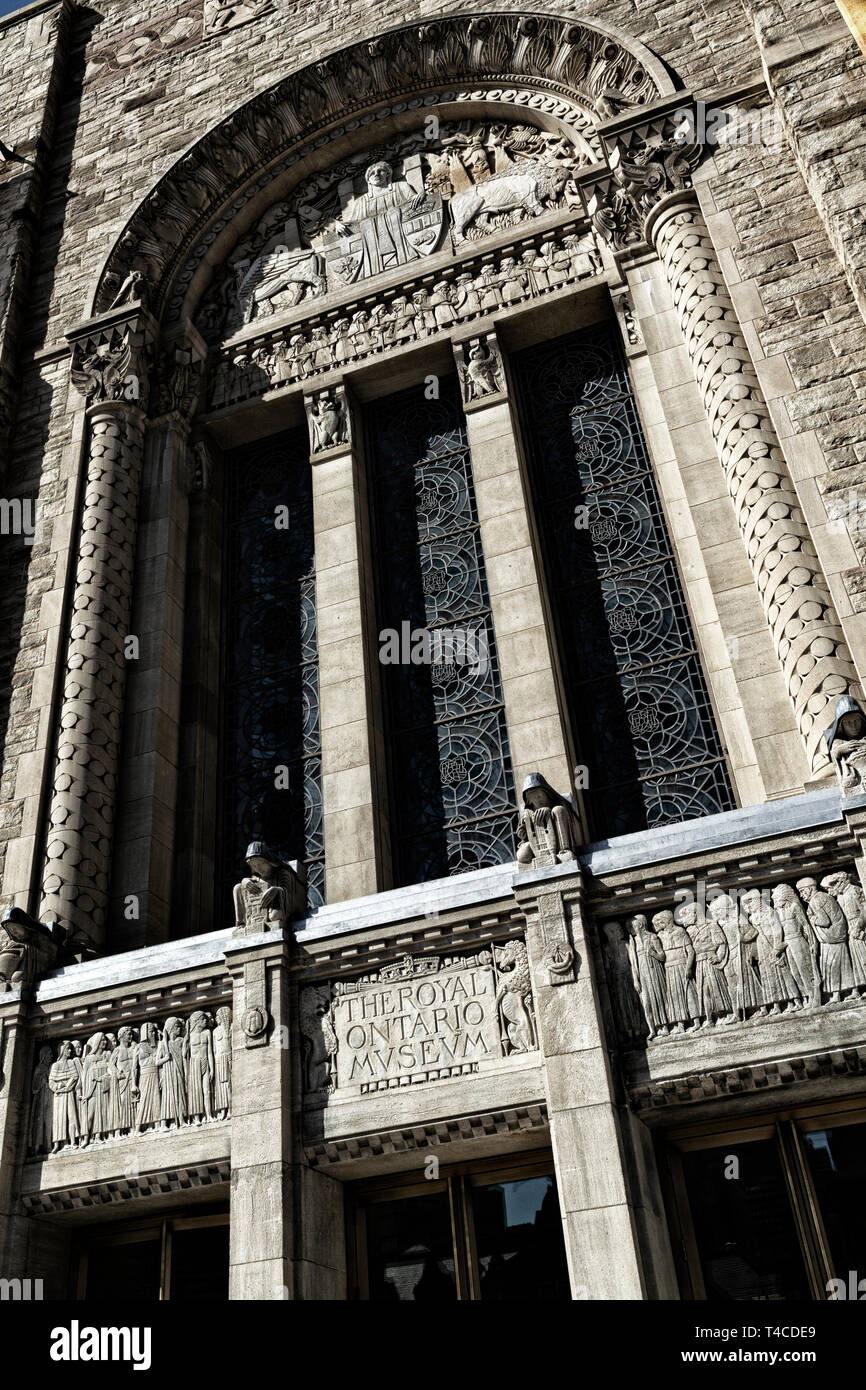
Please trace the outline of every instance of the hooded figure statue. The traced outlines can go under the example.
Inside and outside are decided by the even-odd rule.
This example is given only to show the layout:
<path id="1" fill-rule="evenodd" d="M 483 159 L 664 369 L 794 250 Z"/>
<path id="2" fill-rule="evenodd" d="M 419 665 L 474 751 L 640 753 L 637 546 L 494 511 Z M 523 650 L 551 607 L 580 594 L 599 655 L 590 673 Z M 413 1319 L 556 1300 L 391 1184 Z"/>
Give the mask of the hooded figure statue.
<path id="1" fill-rule="evenodd" d="M 234 888 L 235 920 L 235 933 L 246 934 L 264 932 L 280 928 L 290 920 L 304 912 L 304 885 L 292 866 L 284 862 L 263 841 L 254 841 L 247 848 L 246 861 L 251 874 Z"/>
<path id="2" fill-rule="evenodd" d="M 834 722 L 824 733 L 827 750 L 840 778 L 843 792 L 849 794 L 866 790 L 866 715 L 858 701 L 851 696 L 844 696 L 837 701 Z"/>
<path id="3" fill-rule="evenodd" d="M 525 779 L 522 790 L 523 804 L 519 812 L 517 861 L 521 868 L 533 867 L 538 868 L 575 860 L 579 837 L 579 822 L 570 797 L 559 795 L 540 773 L 531 773 Z"/>

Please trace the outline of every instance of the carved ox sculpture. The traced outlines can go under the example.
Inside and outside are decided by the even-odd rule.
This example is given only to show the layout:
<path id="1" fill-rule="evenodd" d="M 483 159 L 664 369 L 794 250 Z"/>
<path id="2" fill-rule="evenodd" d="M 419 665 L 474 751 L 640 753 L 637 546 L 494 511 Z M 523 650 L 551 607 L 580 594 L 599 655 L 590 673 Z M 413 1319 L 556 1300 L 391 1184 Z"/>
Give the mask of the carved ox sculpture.
<path id="1" fill-rule="evenodd" d="M 555 198 L 567 182 L 567 173 L 562 169 L 545 167 L 537 161 L 529 161 L 492 176 L 452 196 L 450 206 L 456 241 L 464 240 L 467 226 L 477 222 L 484 230 L 490 229 L 490 219 L 495 216 L 518 212 L 523 215 L 540 215 L 544 210 L 543 204 Z"/>

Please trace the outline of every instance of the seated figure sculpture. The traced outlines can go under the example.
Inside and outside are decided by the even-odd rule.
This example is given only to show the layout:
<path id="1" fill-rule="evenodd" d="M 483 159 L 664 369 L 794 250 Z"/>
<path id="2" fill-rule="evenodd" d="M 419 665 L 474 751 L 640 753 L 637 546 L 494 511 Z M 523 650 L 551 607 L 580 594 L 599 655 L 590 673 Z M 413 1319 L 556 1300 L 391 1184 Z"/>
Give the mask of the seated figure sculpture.
<path id="1" fill-rule="evenodd" d="M 303 914 L 305 903 L 304 884 L 293 866 L 283 861 L 262 841 L 254 841 L 247 847 L 246 860 L 250 873 L 234 888 L 235 934 L 252 934 L 279 929 L 292 919 Z"/>
<path id="2" fill-rule="evenodd" d="M 840 778 L 843 792 L 849 794 L 866 790 L 866 715 L 858 701 L 850 696 L 844 696 L 837 701 L 834 722 L 824 733 L 827 750 Z"/>
<path id="3" fill-rule="evenodd" d="M 558 794 L 538 772 L 526 776 L 522 790 L 523 804 L 519 812 L 517 861 L 521 868 L 539 868 L 576 860 L 580 829 L 578 818 L 570 797 Z"/>

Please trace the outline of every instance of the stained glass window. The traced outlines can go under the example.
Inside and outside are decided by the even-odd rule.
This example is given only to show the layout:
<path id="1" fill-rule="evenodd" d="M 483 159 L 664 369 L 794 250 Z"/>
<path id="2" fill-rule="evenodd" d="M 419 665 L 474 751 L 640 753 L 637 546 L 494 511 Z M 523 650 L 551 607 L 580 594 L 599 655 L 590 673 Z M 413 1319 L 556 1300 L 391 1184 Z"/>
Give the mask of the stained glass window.
<path id="1" fill-rule="evenodd" d="M 594 839 L 728 810 L 735 804 L 653 473 L 642 435 L 621 348 L 609 326 L 599 325 L 518 353 L 513 359 L 524 439 L 566 680 L 566 696 L 580 761 L 587 769 L 586 804 Z"/>
<path id="2" fill-rule="evenodd" d="M 226 882 L 221 901 L 231 903 L 230 888 L 243 870 L 243 853 L 250 840 L 263 839 L 285 859 L 305 861 L 310 908 L 320 906 L 324 896 L 324 849 L 311 474 L 307 433 L 302 429 L 254 443 L 226 456 L 222 723 L 222 843 Z"/>
<path id="3" fill-rule="evenodd" d="M 515 855 L 513 778 L 465 424 L 455 378 L 440 379 L 440 398 L 427 401 L 422 386 L 376 402 L 367 412 L 368 449 L 374 499 L 380 654 L 385 654 L 384 633 L 394 634 L 396 660 L 382 662 L 387 744 L 391 766 L 392 837 L 396 883 L 413 883 L 511 860 Z"/>

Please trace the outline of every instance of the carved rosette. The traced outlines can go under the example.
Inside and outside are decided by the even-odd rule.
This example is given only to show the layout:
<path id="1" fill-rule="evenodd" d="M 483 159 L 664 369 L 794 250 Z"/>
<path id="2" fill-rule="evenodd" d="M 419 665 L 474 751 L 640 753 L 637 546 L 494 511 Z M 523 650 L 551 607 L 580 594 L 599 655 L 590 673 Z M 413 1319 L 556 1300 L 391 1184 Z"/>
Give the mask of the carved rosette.
<path id="1" fill-rule="evenodd" d="M 134 554 L 144 431 L 144 399 L 147 377 L 141 336 L 130 323 L 95 332 L 73 344 L 72 384 L 88 400 L 87 470 L 69 634 L 40 913 L 45 918 L 55 918 L 99 943 L 104 932 L 125 678 L 125 647 L 131 609 Z"/>
<path id="2" fill-rule="evenodd" d="M 821 734 L 832 720 L 834 704 L 841 694 L 860 692 L 856 672 L 758 380 L 702 215 L 692 193 L 668 196 L 649 218 L 647 230 L 663 264 L 758 589 L 813 773 L 825 771 L 829 760 Z"/>

